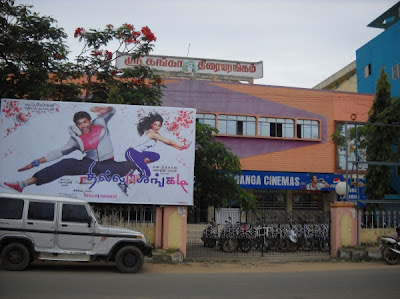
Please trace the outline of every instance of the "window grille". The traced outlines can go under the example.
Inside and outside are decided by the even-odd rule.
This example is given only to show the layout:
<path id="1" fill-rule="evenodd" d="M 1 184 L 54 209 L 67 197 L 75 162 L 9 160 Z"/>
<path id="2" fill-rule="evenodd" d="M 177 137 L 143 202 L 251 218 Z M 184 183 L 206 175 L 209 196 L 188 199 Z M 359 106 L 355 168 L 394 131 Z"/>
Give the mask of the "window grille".
<path id="1" fill-rule="evenodd" d="M 210 125 L 212 127 L 216 128 L 216 116 L 213 114 L 207 114 L 197 113 L 196 116 L 196 121 L 197 121 L 202 124 Z"/>
<path id="2" fill-rule="evenodd" d="M 262 210 L 286 210 L 286 197 L 284 193 L 278 192 L 273 192 L 266 190 L 254 190 L 254 196 L 256 197 L 257 201 L 257 209 Z"/>
<path id="3" fill-rule="evenodd" d="M 294 120 L 292 119 L 273 118 L 259 117 L 258 122 L 258 132 L 259 136 L 272 137 L 281 137 L 294 138 Z"/>
<path id="4" fill-rule="evenodd" d="M 297 120 L 297 136 L 298 138 L 307 139 L 319 139 L 319 123 L 318 121 L 310 120 Z"/>
<path id="5" fill-rule="evenodd" d="M 256 118 L 252 116 L 247 116 L 225 115 L 218 115 L 218 129 L 220 134 L 235 135 L 252 136 L 256 136 L 255 123 L 256 125 Z"/>

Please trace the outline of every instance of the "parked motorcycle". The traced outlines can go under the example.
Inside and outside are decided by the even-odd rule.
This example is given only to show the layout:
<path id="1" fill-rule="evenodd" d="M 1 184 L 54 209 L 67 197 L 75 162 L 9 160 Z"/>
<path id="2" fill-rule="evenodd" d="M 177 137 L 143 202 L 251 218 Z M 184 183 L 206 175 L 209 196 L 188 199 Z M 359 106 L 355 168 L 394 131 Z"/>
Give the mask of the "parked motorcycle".
<path id="1" fill-rule="evenodd" d="M 238 237 L 238 244 L 239 248 L 243 253 L 247 253 L 252 249 L 254 240 L 254 230 L 252 227 L 245 224 L 246 225 L 241 226 L 240 229 Z"/>
<path id="2" fill-rule="evenodd" d="M 297 237 L 292 229 L 290 229 L 290 225 L 285 224 L 283 225 L 279 225 L 278 228 L 278 232 L 274 241 L 275 249 L 278 252 L 284 252 L 288 251 L 288 250 L 292 252 L 296 251 L 298 246 L 297 241 Z"/>
<path id="3" fill-rule="evenodd" d="M 293 252 L 295 252 L 298 248 L 299 247 L 298 240 L 298 236 L 295 230 L 294 229 L 290 229 L 287 231 L 288 243 L 288 251 Z"/>
<path id="4" fill-rule="evenodd" d="M 393 265 L 399 263 L 400 259 L 400 242 L 397 241 L 391 237 L 383 236 L 379 236 L 378 239 L 381 243 L 381 251 L 383 260 L 388 264 Z"/>
<path id="5" fill-rule="evenodd" d="M 230 221 L 232 221 L 231 217 L 228 217 L 229 221 L 225 221 L 225 224 L 222 229 L 219 238 L 219 245 L 222 250 L 229 253 L 233 252 L 238 249 L 239 244 L 238 241 L 238 237 L 240 224 L 236 223 L 235 225 Z"/>
<path id="6" fill-rule="evenodd" d="M 214 248 L 217 242 L 218 238 L 218 227 L 214 221 L 211 221 L 209 226 L 205 229 L 203 231 L 202 236 L 201 238 L 204 243 L 204 246 L 210 248 Z"/>
<path id="7" fill-rule="evenodd" d="M 321 251 L 326 252 L 330 251 L 330 238 L 329 225 L 327 224 L 315 224 L 314 227 L 314 234 L 316 243 Z"/>
<path id="8" fill-rule="evenodd" d="M 299 241 L 301 248 L 304 251 L 310 251 L 314 248 L 315 244 L 313 228 L 313 226 L 308 224 L 304 224 L 301 228 L 298 233 Z"/>

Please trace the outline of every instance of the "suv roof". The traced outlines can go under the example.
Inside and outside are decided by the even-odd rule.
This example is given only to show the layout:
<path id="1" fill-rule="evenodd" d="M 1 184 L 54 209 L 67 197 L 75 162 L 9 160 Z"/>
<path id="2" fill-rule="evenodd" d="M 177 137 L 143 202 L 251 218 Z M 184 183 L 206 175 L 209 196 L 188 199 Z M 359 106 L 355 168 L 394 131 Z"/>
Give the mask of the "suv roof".
<path id="1" fill-rule="evenodd" d="M 24 199 L 29 199 L 47 201 L 59 201 L 75 203 L 86 203 L 86 201 L 79 199 L 72 198 L 60 196 L 50 196 L 44 195 L 24 194 L 4 193 L 0 193 L 0 198 L 4 198 L 5 197 L 9 198 Z"/>

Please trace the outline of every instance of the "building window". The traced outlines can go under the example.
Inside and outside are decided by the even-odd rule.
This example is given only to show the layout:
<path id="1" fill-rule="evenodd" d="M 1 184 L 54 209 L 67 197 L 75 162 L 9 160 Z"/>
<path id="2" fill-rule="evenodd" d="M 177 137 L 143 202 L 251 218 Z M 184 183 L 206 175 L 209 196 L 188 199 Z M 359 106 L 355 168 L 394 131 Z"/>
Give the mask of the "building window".
<path id="1" fill-rule="evenodd" d="M 368 65 L 364 66 L 364 78 L 368 78 L 371 74 L 371 64 L 366 64 Z"/>
<path id="2" fill-rule="evenodd" d="M 395 80 L 399 78 L 400 76 L 400 64 L 395 65 L 392 69 L 392 79 Z"/>
<path id="3" fill-rule="evenodd" d="M 252 136 L 256 135 L 255 125 L 256 126 L 256 117 L 245 116 L 225 115 L 218 115 L 218 129 L 220 134 L 235 135 Z"/>
<path id="4" fill-rule="evenodd" d="M 196 121 L 202 124 L 210 125 L 210 126 L 215 128 L 216 126 L 216 116 L 213 114 L 207 114 L 197 113 L 196 116 Z"/>
<path id="5" fill-rule="evenodd" d="M 298 138 L 307 139 L 319 139 L 319 123 L 318 121 L 310 120 L 297 120 L 297 136 Z"/>
<path id="6" fill-rule="evenodd" d="M 294 138 L 294 119 L 290 119 L 270 118 L 260 117 L 258 120 L 258 135 L 266 137 L 281 137 Z"/>
<path id="7" fill-rule="evenodd" d="M 364 125 L 347 124 L 347 151 L 346 149 L 346 145 L 337 146 L 337 168 L 341 170 L 345 170 L 346 168 L 346 158 L 348 163 L 347 165 L 347 169 L 353 172 L 356 170 L 356 164 L 348 161 L 366 161 L 366 149 L 361 149 L 356 145 L 355 138 L 350 137 L 356 135 L 356 126 L 357 128 L 357 135 L 359 139 L 358 146 L 361 142 L 365 142 L 365 137 L 361 136 L 358 132 Z M 343 124 L 337 124 L 336 129 L 338 132 L 339 130 L 342 137 L 344 141 L 346 137 L 346 126 Z M 368 164 L 360 163 L 358 169 L 364 171 L 368 169 Z"/>
<path id="8" fill-rule="evenodd" d="M 251 136 L 279 138 L 295 138 L 295 133 L 297 130 L 297 138 L 306 139 L 316 140 L 320 139 L 319 121 L 315 120 L 309 120 L 303 119 L 295 121 L 294 119 L 286 118 L 248 116 L 230 115 L 224 114 L 218 115 L 211 113 L 198 113 L 196 116 L 196 121 L 200 123 L 205 124 L 218 129 L 218 134 L 224 135 L 245 136 Z"/>
<path id="9" fill-rule="evenodd" d="M 303 193 L 294 191 L 293 194 L 292 210 L 318 210 L 322 211 L 323 209 L 323 202 L 322 195 L 318 193 Z"/>
<path id="10" fill-rule="evenodd" d="M 286 197 L 284 193 L 282 192 L 277 191 L 261 190 L 254 190 L 254 195 L 257 201 L 257 209 L 260 210 L 286 210 Z"/>

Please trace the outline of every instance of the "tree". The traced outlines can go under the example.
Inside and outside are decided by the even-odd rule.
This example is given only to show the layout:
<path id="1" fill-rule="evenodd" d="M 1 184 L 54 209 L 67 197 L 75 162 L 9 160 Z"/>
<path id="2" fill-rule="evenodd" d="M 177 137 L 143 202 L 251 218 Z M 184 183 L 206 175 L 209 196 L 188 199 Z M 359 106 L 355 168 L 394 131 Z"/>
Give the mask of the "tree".
<path id="1" fill-rule="evenodd" d="M 77 28 L 74 36 L 84 43 L 81 53 L 76 57 L 74 64 L 68 61 L 67 56 L 69 52 L 65 42 L 67 35 L 62 28 L 55 26 L 56 21 L 52 18 L 41 16 L 29 9 L 33 6 L 15 5 L 13 0 L 1 0 L 1 7 L 0 24 L 1 28 L 0 39 L 0 90 L 3 97 L 26 99 L 75 101 L 145 105 L 160 105 L 162 82 L 161 78 L 157 76 L 147 67 L 136 67 L 132 69 L 118 70 L 113 64 L 119 54 L 129 55 L 134 59 L 147 54 L 152 50 L 156 38 L 147 26 L 137 31 L 132 24 L 124 24 L 117 28 L 108 24 L 104 30 Z M 116 43 L 116 49 L 112 50 L 109 45 Z"/>
<path id="2" fill-rule="evenodd" d="M 333 141 L 339 148 L 348 152 L 354 149 L 356 143 L 360 151 L 366 152 L 365 161 L 377 163 L 381 162 L 385 163 L 396 162 L 400 161 L 399 141 L 400 133 L 400 101 L 391 98 L 391 88 L 389 78 L 385 70 L 381 68 L 376 87 L 376 95 L 372 106 L 369 113 L 368 123 L 363 126 L 357 126 L 357 141 L 355 135 L 356 129 L 352 128 L 347 132 L 348 136 L 347 148 L 346 149 L 345 136 L 341 135 L 340 129 L 335 132 L 331 135 Z M 387 165 L 379 165 L 369 164 L 367 170 L 365 177 L 367 182 L 365 191 L 368 195 L 369 199 L 382 199 L 385 194 L 391 193 L 390 182 L 391 172 L 394 168 Z"/>
<path id="3" fill-rule="evenodd" d="M 389 77 L 385 71 L 381 68 L 376 87 L 376 95 L 370 112 L 368 121 L 372 124 L 367 131 L 367 160 L 373 162 L 392 162 L 397 160 L 396 156 L 398 152 L 393 147 L 399 143 L 399 128 L 391 126 L 393 122 L 399 122 L 398 100 L 396 104 L 391 97 L 391 89 Z M 391 193 L 390 186 L 391 168 L 387 165 L 369 165 L 367 170 L 366 177 L 367 182 L 365 190 L 370 199 L 382 199 L 385 194 Z"/>
<path id="4" fill-rule="evenodd" d="M 74 35 L 79 41 L 83 42 L 83 48 L 80 54 L 76 58 L 76 68 L 80 76 L 86 79 L 81 86 L 83 93 L 82 99 L 83 101 L 156 106 L 161 105 L 161 99 L 162 95 L 161 88 L 164 86 L 160 77 L 154 74 L 150 68 L 145 66 L 138 66 L 131 69 L 118 70 L 112 63 L 122 55 L 129 55 L 132 59 L 136 59 L 142 56 L 147 55 L 152 51 L 156 38 L 149 28 L 146 26 L 137 31 L 133 25 L 126 23 L 117 28 L 110 24 L 103 30 L 97 30 L 93 29 L 87 30 L 81 27 L 77 28 Z M 117 44 L 116 49 L 111 49 L 109 44 Z"/>
<path id="5" fill-rule="evenodd" d="M 217 129 L 207 125 L 196 123 L 196 144 L 195 167 L 195 206 L 207 207 L 211 205 L 217 208 L 229 205 L 229 200 L 235 200 L 240 203 L 243 209 L 248 210 L 255 210 L 255 201 L 254 197 L 239 186 L 233 176 L 241 173 L 241 167 L 239 158 L 233 154 L 222 143 L 215 140 L 213 134 L 218 132 Z"/>
<path id="6" fill-rule="evenodd" d="M 30 11 L 30 6 L 20 5 L 14 6 L 14 0 L 1 0 L 0 70 L 1 76 L 0 90 L 3 97 L 48 100 L 79 101 L 157 106 L 161 104 L 163 83 L 160 77 L 156 75 L 147 67 L 137 67 L 130 69 L 119 70 L 112 64 L 121 55 L 128 55 L 133 59 L 149 54 L 153 49 L 156 38 L 149 28 L 145 26 L 138 30 L 132 25 L 126 23 L 116 28 L 112 25 L 108 25 L 102 30 L 77 28 L 74 33 L 74 37 L 79 39 L 83 44 L 82 50 L 73 63 L 67 61 L 68 48 L 63 43 L 67 36 L 62 29 L 52 25 L 57 21 L 48 17 L 42 17 Z M 221 143 L 214 140 L 213 133 L 217 130 L 197 123 L 195 169 L 196 181 L 195 201 L 202 201 L 218 207 L 228 204 L 229 199 L 239 200 L 245 209 L 254 208 L 254 201 L 251 195 L 238 186 L 233 177 L 234 174 L 240 173 L 240 163 L 238 157 L 234 155 Z M 112 45 L 117 45 L 112 49 Z"/>
<path id="7" fill-rule="evenodd" d="M 13 0 L 1 0 L 0 5 L 0 90 L 2 97 L 19 98 L 43 99 L 68 100 L 76 98 L 80 92 L 79 85 L 65 83 L 64 79 L 71 78 L 71 69 L 72 65 L 67 63 L 68 49 L 64 43 L 67 36 L 62 29 L 54 26 L 55 20 L 49 17 L 41 17 L 37 13 L 33 13 L 29 10 L 30 6 L 20 5 L 15 6 Z"/>

